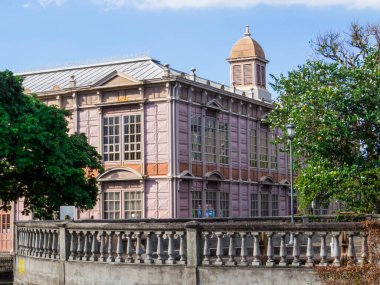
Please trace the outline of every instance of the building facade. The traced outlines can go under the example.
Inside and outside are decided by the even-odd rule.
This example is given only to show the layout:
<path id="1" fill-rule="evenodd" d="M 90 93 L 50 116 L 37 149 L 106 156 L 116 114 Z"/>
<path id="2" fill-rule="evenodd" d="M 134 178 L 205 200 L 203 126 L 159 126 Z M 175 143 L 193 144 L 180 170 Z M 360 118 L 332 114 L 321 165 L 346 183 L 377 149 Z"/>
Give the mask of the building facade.
<path id="1" fill-rule="evenodd" d="M 230 64 L 231 86 L 225 86 L 197 76 L 195 68 L 189 73 L 180 72 L 149 57 L 23 73 L 25 93 L 35 93 L 46 105 L 53 105 L 72 111 L 68 123 L 70 133 L 80 132 L 87 135 L 89 143 L 94 146 L 103 157 L 105 172 L 97 177 L 100 189 L 99 202 L 94 209 L 79 214 L 79 218 L 110 219 L 154 218 L 248 217 L 289 215 L 288 163 L 286 153 L 280 151 L 281 146 L 270 143 L 275 136 L 282 135 L 276 130 L 270 130 L 262 120 L 273 107 L 270 94 L 266 88 L 266 65 L 268 61 L 261 46 L 251 38 L 248 26 L 244 36 L 233 46 L 228 60 Z M 11 215 L 11 220 L 26 219 L 20 215 L 21 200 Z"/>

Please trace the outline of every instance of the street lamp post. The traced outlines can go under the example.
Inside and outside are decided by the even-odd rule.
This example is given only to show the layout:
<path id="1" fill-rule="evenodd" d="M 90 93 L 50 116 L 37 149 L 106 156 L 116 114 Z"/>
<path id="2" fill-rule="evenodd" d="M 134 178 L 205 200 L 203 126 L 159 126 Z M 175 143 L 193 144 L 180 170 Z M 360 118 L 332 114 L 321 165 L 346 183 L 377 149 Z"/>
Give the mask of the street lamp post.
<path id="1" fill-rule="evenodd" d="M 291 223 L 294 223 L 294 198 L 293 179 L 293 155 L 292 142 L 295 136 L 295 127 L 297 127 L 293 124 L 288 124 L 286 127 L 288 137 L 290 144 L 290 168 L 291 166 L 290 178 L 291 198 Z"/>

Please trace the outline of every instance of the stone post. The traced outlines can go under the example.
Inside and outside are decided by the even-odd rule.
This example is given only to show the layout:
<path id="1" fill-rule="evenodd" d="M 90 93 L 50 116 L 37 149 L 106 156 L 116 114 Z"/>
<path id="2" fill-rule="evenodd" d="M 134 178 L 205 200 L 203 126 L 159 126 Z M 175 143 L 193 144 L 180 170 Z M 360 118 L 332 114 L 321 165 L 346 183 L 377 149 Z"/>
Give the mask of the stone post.
<path id="1" fill-rule="evenodd" d="M 196 221 L 192 221 L 185 224 L 186 230 L 187 254 L 187 265 L 185 269 L 185 276 L 184 280 L 186 280 L 184 285 L 199 285 L 199 278 L 198 267 L 201 263 L 201 235 L 200 224 Z"/>
<path id="2" fill-rule="evenodd" d="M 58 224 L 59 232 L 58 230 L 59 238 L 59 243 L 58 241 L 59 247 L 59 259 L 64 261 L 68 260 L 70 253 L 69 254 L 70 246 L 70 242 L 71 242 L 69 233 L 66 229 L 67 222 L 63 222 Z"/>

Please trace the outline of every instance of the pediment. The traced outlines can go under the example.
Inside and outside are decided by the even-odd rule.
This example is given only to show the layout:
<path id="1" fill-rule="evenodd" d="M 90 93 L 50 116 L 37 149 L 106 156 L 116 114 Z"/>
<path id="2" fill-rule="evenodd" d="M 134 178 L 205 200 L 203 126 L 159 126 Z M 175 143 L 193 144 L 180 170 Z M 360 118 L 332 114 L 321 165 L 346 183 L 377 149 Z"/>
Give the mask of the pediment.
<path id="1" fill-rule="evenodd" d="M 109 74 L 94 84 L 94 86 L 112 86 L 129 85 L 139 83 L 139 80 L 136 79 L 123 73 L 116 71 L 114 71 Z"/>
<path id="2" fill-rule="evenodd" d="M 272 177 L 270 176 L 264 176 L 260 178 L 259 181 L 261 184 L 273 184 L 274 182 Z"/>
<path id="3" fill-rule="evenodd" d="M 224 109 L 222 105 L 218 100 L 214 99 L 210 101 L 206 104 L 207 109 L 208 108 L 219 110 L 223 110 Z"/>
<path id="4" fill-rule="evenodd" d="M 136 180 L 140 180 L 144 177 L 143 176 L 135 170 L 130 168 L 113 168 L 115 169 L 110 169 L 105 172 L 97 177 L 97 180 L 102 182 L 103 181 L 121 181 Z"/>
<path id="5" fill-rule="evenodd" d="M 224 178 L 222 174 L 218 171 L 210 171 L 212 172 L 208 172 L 205 174 L 205 178 L 208 180 L 215 181 L 220 181 L 224 180 Z"/>

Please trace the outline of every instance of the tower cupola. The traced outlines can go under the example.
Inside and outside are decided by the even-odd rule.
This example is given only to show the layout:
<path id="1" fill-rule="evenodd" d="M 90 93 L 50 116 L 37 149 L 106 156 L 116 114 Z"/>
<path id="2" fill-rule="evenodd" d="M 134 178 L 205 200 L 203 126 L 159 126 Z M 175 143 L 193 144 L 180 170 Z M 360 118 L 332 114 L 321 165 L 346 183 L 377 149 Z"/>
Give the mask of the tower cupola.
<path id="1" fill-rule="evenodd" d="M 231 49 L 230 56 L 227 60 L 230 64 L 230 75 L 231 85 L 234 85 L 238 89 L 246 92 L 247 96 L 256 99 L 271 101 L 271 95 L 266 88 L 266 65 L 269 61 L 265 58 L 265 54 L 263 49 L 258 42 L 251 38 L 250 28 L 247 26 L 243 37 L 236 42 Z"/>

